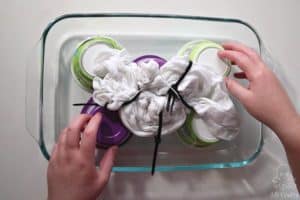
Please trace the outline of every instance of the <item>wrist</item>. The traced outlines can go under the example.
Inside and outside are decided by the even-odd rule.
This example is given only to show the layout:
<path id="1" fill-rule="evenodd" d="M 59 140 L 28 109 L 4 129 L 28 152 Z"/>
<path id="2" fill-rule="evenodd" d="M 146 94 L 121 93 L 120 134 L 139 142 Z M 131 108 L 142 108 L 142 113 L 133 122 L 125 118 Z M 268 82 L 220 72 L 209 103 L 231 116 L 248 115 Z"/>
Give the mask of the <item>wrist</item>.
<path id="1" fill-rule="evenodd" d="M 300 116 L 295 112 L 296 113 L 287 118 L 280 124 L 279 124 L 273 128 L 272 129 L 277 135 L 281 141 L 287 151 L 289 149 L 293 149 L 298 146 L 299 146 L 300 138 Z"/>

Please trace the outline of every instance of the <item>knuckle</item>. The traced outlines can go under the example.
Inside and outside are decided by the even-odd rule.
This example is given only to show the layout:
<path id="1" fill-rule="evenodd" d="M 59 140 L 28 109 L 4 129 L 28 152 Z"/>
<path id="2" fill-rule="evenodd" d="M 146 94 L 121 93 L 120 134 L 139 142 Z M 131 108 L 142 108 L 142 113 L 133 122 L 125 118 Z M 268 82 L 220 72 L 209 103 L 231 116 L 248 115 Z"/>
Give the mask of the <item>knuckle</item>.
<path id="1" fill-rule="evenodd" d="M 68 126 L 66 129 L 66 133 L 70 133 L 75 131 L 76 130 L 74 126 Z"/>
<path id="2" fill-rule="evenodd" d="M 244 66 L 248 64 L 248 58 L 243 55 L 243 54 L 236 52 L 235 51 L 234 59 L 231 60 L 233 61 L 239 66 Z"/>
<path id="3" fill-rule="evenodd" d="M 81 170 L 82 170 L 88 167 L 88 162 L 84 159 L 80 157 L 78 159 L 77 157 L 76 164 L 77 168 Z"/>
<path id="4" fill-rule="evenodd" d="M 75 125 L 70 125 L 69 128 L 69 132 L 74 132 L 78 130 L 79 129 L 80 129 L 78 126 L 78 125 L 73 124 Z"/>
<path id="5" fill-rule="evenodd" d="M 239 59 L 239 60 L 241 64 L 242 65 L 246 66 L 250 65 L 249 60 L 248 58 L 244 56 L 240 56 Z"/>
<path id="6" fill-rule="evenodd" d="M 234 61 L 238 59 L 239 58 L 239 54 L 237 52 L 231 51 L 226 51 L 226 55 L 225 53 L 226 57 L 227 57 L 231 60 L 235 60 Z"/>
<path id="7" fill-rule="evenodd" d="M 109 179 L 109 175 L 107 174 L 102 174 L 100 177 L 100 183 L 103 187 L 104 186 L 108 183 Z"/>
<path id="8" fill-rule="evenodd" d="M 86 168 L 86 164 L 82 162 L 77 162 L 77 168 L 82 171 L 82 170 Z"/>
<path id="9" fill-rule="evenodd" d="M 262 69 L 260 69 L 256 71 L 253 76 L 255 80 L 256 79 L 261 79 L 265 77 L 265 71 Z"/>
<path id="10" fill-rule="evenodd" d="M 71 128 L 69 127 L 67 127 L 63 129 L 62 133 L 67 133 L 71 131 Z"/>
<path id="11" fill-rule="evenodd" d="M 258 67 L 261 69 L 265 69 L 266 68 L 263 62 L 258 62 Z"/>
<path id="12" fill-rule="evenodd" d="M 67 137 L 66 133 L 64 133 L 60 136 L 59 143 L 58 145 L 62 148 L 65 146 L 66 142 L 66 135 Z"/>
<path id="13" fill-rule="evenodd" d="M 60 133 L 58 139 L 60 141 L 62 139 L 63 135 L 67 133 L 67 131 L 65 127 Z"/>
<path id="14" fill-rule="evenodd" d="M 248 53 L 250 57 L 255 58 L 253 59 L 258 59 L 259 57 L 257 53 L 254 49 L 250 48 Z"/>
<path id="15" fill-rule="evenodd" d="M 90 129 L 87 129 L 84 131 L 84 135 L 87 137 L 91 136 L 94 132 L 94 131 Z"/>
<path id="16" fill-rule="evenodd" d="M 72 156 L 68 153 L 64 152 L 66 153 L 61 153 L 60 156 L 60 160 L 59 158 L 60 162 L 67 163 L 65 164 L 70 163 L 71 163 L 72 159 Z"/>

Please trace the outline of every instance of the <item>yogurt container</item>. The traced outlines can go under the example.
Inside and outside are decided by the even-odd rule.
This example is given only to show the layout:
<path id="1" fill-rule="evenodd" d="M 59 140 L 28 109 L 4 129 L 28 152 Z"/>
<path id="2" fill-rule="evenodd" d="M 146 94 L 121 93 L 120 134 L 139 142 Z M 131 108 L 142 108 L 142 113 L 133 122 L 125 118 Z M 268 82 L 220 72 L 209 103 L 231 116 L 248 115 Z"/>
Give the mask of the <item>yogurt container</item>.
<path id="1" fill-rule="evenodd" d="M 93 91 L 92 83 L 95 75 L 93 69 L 97 66 L 97 62 L 103 61 L 117 51 L 119 51 L 123 48 L 116 41 L 111 38 L 102 36 L 98 36 L 86 40 L 80 44 L 73 55 L 71 62 L 71 71 L 74 78 L 79 85 L 85 90 L 89 92 Z"/>
<path id="2" fill-rule="evenodd" d="M 166 61 L 164 58 L 154 55 L 143 55 L 145 56 L 141 56 L 135 59 L 134 62 L 138 64 L 142 62 L 146 62 L 146 63 L 150 61 L 151 60 L 153 60 L 158 63 L 159 67 L 160 67 L 167 62 Z"/>

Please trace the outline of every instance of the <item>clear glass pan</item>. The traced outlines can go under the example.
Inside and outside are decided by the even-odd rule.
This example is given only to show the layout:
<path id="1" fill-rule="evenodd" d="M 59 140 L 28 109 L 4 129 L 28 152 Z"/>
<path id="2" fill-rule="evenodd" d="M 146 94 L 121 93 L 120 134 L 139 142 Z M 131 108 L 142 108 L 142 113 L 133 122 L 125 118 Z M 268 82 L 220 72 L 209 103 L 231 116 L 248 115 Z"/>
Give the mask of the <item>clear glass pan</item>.
<path id="1" fill-rule="evenodd" d="M 92 36 L 103 35 L 109 36 L 119 41 L 131 54 L 134 58 L 146 54 L 154 54 L 168 59 L 172 56 L 187 42 L 192 40 L 207 39 L 219 42 L 233 40 L 241 42 L 251 47 L 261 53 L 261 41 L 257 33 L 249 24 L 237 19 L 226 19 L 191 16 L 144 14 L 126 14 L 113 13 L 109 14 L 71 14 L 62 16 L 50 23 L 44 31 L 40 40 L 31 56 L 28 65 L 27 75 L 26 116 L 27 128 L 39 144 L 41 150 L 46 159 L 49 159 L 51 150 L 57 139 L 61 129 L 65 127 L 72 117 L 80 113 L 81 107 L 73 107 L 72 103 L 85 103 L 91 95 L 80 88 L 72 76 L 70 69 L 70 61 L 73 53 L 80 42 Z M 162 138 L 162 142 L 159 148 L 156 171 L 193 170 L 242 167 L 248 164 L 258 156 L 263 144 L 262 124 L 251 117 L 239 102 L 234 99 L 241 118 L 241 134 L 231 142 L 223 142 L 203 148 L 192 148 L 182 143 L 176 134 L 169 135 Z M 143 138 L 132 136 L 130 140 L 120 148 L 116 163 L 112 171 L 125 172 L 143 172 L 151 170 L 154 142 L 154 138 Z M 98 150 L 97 158 L 101 157 L 102 150 Z M 237 70 L 236 66 L 233 71 Z"/>

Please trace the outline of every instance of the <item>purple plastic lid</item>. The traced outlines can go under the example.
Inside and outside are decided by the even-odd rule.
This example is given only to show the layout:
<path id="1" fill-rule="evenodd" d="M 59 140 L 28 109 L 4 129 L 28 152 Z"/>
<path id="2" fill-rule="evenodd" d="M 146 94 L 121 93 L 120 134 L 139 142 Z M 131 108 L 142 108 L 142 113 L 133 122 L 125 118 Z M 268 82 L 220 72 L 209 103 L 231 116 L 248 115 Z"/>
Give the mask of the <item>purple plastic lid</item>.
<path id="1" fill-rule="evenodd" d="M 120 145 L 126 142 L 129 137 L 131 134 L 130 133 L 125 127 L 122 123 L 118 113 L 117 111 L 111 111 L 103 107 L 95 105 L 85 105 L 81 111 L 82 114 L 88 114 L 95 115 L 99 111 L 102 115 L 102 121 L 99 129 L 97 135 L 97 146 L 99 147 L 106 148 L 110 146 L 116 145 Z M 95 103 L 91 97 L 86 104 L 95 104 Z"/>
<path id="2" fill-rule="evenodd" d="M 152 60 L 156 61 L 159 65 L 160 68 L 164 63 L 165 65 L 166 61 L 165 59 L 155 55 L 143 55 L 145 56 L 141 56 L 135 59 L 134 62 L 138 64 L 141 62 L 150 62 L 148 61 Z"/>

